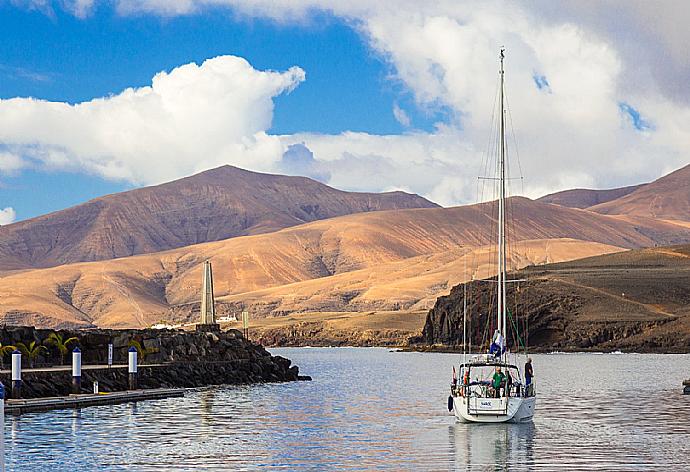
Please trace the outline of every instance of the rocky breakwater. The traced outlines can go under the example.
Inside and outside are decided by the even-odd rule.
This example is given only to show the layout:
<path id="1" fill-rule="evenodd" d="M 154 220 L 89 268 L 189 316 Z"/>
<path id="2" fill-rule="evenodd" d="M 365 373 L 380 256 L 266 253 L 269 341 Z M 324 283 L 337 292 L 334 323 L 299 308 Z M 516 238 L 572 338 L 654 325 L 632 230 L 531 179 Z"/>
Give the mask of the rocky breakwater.
<path id="1" fill-rule="evenodd" d="M 135 346 L 139 352 L 138 388 L 200 387 L 210 385 L 291 381 L 300 379 L 298 366 L 292 366 L 290 360 L 279 356 L 273 356 L 260 345 L 247 341 L 237 329 L 221 332 L 190 332 L 179 330 L 148 330 L 90 330 L 78 331 L 62 330 L 54 332 L 64 341 L 77 338 L 69 343 L 68 355 L 74 347 L 79 347 L 82 353 L 82 388 L 85 393 L 92 391 L 93 381 L 98 381 L 100 391 L 120 391 L 128 388 L 127 353 L 130 346 Z M 22 394 L 24 398 L 66 395 L 71 393 L 72 375 L 69 367 L 71 355 L 63 356 L 50 338 L 54 338 L 53 331 L 22 327 L 7 327 L 0 330 L 0 338 L 3 346 L 22 344 L 28 347 L 32 341 L 43 347 L 30 363 L 28 354 L 23 356 L 24 365 Z M 113 367 L 107 367 L 109 343 L 113 344 Z M 0 378 L 6 386 L 10 385 L 10 371 L 2 371 Z M 60 370 L 63 357 L 68 366 Z M 4 361 L 10 360 L 6 353 Z"/>

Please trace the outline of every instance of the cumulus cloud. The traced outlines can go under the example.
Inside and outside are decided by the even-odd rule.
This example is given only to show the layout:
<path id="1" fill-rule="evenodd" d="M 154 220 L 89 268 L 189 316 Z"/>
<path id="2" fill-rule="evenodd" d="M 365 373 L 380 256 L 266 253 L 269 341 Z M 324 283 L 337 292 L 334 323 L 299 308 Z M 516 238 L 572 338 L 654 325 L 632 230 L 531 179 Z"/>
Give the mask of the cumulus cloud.
<path id="1" fill-rule="evenodd" d="M 14 222 L 16 217 L 16 211 L 11 207 L 7 207 L 0 210 L 0 226 L 9 224 Z"/>
<path id="2" fill-rule="evenodd" d="M 74 105 L 27 98 L 0 99 L 0 142 L 12 149 L 15 154 L 49 168 L 84 170 L 107 178 L 145 184 L 173 179 L 228 162 L 254 169 L 270 169 L 283 152 L 279 139 L 266 133 L 271 124 L 273 109 L 273 97 L 291 90 L 306 78 L 304 71 L 296 66 L 284 72 L 260 71 L 255 69 L 244 59 L 232 56 L 222 56 L 207 60 L 200 65 L 190 63 L 156 75 L 148 87 L 130 88 L 114 96 L 105 97 Z M 16 159 L 4 159 L 17 167 Z"/>
<path id="3" fill-rule="evenodd" d="M 249 78 L 246 87 L 255 93 L 251 107 L 217 99 L 227 88 L 207 85 L 206 67 L 190 65 L 199 79 L 185 81 L 183 73 L 170 72 L 171 87 L 154 86 L 79 105 L 0 101 L 0 143 L 8 136 L 3 117 L 9 109 L 21 120 L 27 110 L 36 121 L 39 147 L 24 150 L 43 162 L 58 166 L 76 164 L 95 173 L 144 182 L 176 177 L 224 161 L 260 170 L 281 167 L 288 145 L 304 144 L 290 152 L 291 166 L 303 165 L 330 173 L 330 184 L 350 190 L 380 190 L 391 187 L 407 188 L 444 204 L 463 203 L 476 199 L 476 181 L 491 132 L 491 114 L 496 94 L 498 46 L 507 46 L 507 91 L 511 114 L 508 127 L 516 133 L 527 195 L 534 196 L 574 186 L 610 187 L 650 180 L 688 163 L 690 152 L 690 107 L 686 90 L 690 74 L 690 59 L 685 50 L 690 38 L 690 10 L 675 2 L 592 0 L 553 2 L 542 0 L 516 2 L 436 0 L 421 3 L 417 0 L 371 2 L 365 0 L 117 0 L 119 13 L 192 14 L 210 6 L 217 8 L 225 5 L 242 15 L 267 17 L 279 22 L 308 21 L 312 11 L 323 11 L 344 18 L 364 36 L 373 50 L 392 64 L 396 79 L 405 85 L 421 108 L 441 106 L 450 110 L 448 122 L 431 133 L 411 132 L 390 137 L 348 132 L 333 136 L 308 133 L 277 137 L 266 134 L 272 111 L 272 97 L 289 89 L 305 77 L 302 71 L 279 73 L 258 72 L 244 63 L 242 77 L 265 77 L 264 87 Z M 33 143 L 28 122 L 9 136 L 29 147 Z M 195 90 L 195 103 L 187 103 L 181 91 L 185 86 Z M 209 130 L 195 129 L 205 118 L 211 117 Z M 85 141 L 76 141 L 74 129 L 84 128 Z M 397 118 L 405 127 L 406 113 L 392 109 Z M 229 103 L 242 113 L 226 112 Z M 510 146 L 510 155 L 517 158 L 517 148 Z M 91 127 L 92 120 L 108 126 Z"/>
<path id="4" fill-rule="evenodd" d="M 565 188 L 570 185 L 606 187 L 646 181 L 687 163 L 690 152 L 690 132 L 685 125 L 690 110 L 673 90 L 686 87 L 690 60 L 684 50 L 690 37 L 685 10 L 680 3 L 592 1 L 553 2 L 543 1 L 519 3 L 437 0 L 421 4 L 413 0 L 386 2 L 318 0 L 188 0 L 161 2 L 154 0 L 121 0 L 122 13 L 145 11 L 190 14 L 209 6 L 227 5 L 240 14 L 268 17 L 281 22 L 308 19 L 312 11 L 321 10 L 353 21 L 375 51 L 392 63 L 398 79 L 407 86 L 420 106 L 444 105 L 453 111 L 446 131 L 425 136 L 365 137 L 357 133 L 337 136 L 311 136 L 305 141 L 318 159 L 331 159 L 331 167 L 349 158 L 356 162 L 362 175 L 355 177 L 352 170 L 345 171 L 353 180 L 346 182 L 333 171 L 331 183 L 341 182 L 348 187 L 359 186 L 382 168 L 390 168 L 379 185 L 405 185 L 426 195 L 442 195 L 457 203 L 472 185 L 449 184 L 449 178 L 439 177 L 430 190 L 427 176 L 420 179 L 424 183 L 402 182 L 411 162 L 417 165 L 420 158 L 412 152 L 429 151 L 428 142 L 451 139 L 440 147 L 448 153 L 439 161 L 439 147 L 434 147 L 435 156 L 424 163 L 428 174 L 437 175 L 437 169 L 456 171 L 475 167 L 490 135 L 490 118 L 496 87 L 498 46 L 507 46 L 507 88 L 528 194 Z M 655 127 L 641 130 L 629 113 L 621 113 L 623 102 Z M 386 145 L 415 142 L 408 150 Z M 376 148 L 362 149 L 361 142 L 378 143 Z M 324 156 L 320 148 L 329 142 L 330 157 Z M 468 175 L 456 177 L 469 182 Z"/>
<path id="5" fill-rule="evenodd" d="M 303 143 L 288 144 L 285 152 L 284 152 L 281 160 L 276 167 L 279 172 L 290 175 L 297 175 L 309 177 L 327 184 L 331 177 L 331 173 L 326 169 L 324 164 L 316 160 L 312 151 Z"/>

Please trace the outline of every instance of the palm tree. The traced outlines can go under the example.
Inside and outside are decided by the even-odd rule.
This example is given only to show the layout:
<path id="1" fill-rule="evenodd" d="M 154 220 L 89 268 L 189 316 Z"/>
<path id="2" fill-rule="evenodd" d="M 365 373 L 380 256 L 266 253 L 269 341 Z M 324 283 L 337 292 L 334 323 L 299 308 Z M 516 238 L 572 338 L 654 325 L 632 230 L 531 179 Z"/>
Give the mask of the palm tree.
<path id="1" fill-rule="evenodd" d="M 136 340 L 131 340 L 128 345 L 129 347 L 133 347 L 137 350 L 138 354 L 139 360 L 143 363 L 147 355 L 160 351 L 156 348 L 144 348 L 140 342 Z"/>
<path id="2" fill-rule="evenodd" d="M 17 347 L 11 345 L 3 346 L 1 342 L 0 345 L 0 369 L 4 369 L 4 358 L 8 353 L 12 353 L 16 348 Z"/>
<path id="3" fill-rule="evenodd" d="M 46 347 L 41 345 L 37 345 L 36 341 L 31 341 L 28 346 L 24 343 L 20 342 L 16 344 L 16 348 L 24 355 L 28 358 L 29 362 L 29 367 L 33 369 L 34 361 L 40 354 L 42 350 L 47 351 Z"/>
<path id="4" fill-rule="evenodd" d="M 69 350 L 69 344 L 79 341 L 77 337 L 71 337 L 65 340 L 63 335 L 56 332 L 53 332 L 45 339 L 44 344 L 54 345 L 57 349 L 60 355 L 61 361 L 61 365 L 64 365 L 64 359 Z"/>

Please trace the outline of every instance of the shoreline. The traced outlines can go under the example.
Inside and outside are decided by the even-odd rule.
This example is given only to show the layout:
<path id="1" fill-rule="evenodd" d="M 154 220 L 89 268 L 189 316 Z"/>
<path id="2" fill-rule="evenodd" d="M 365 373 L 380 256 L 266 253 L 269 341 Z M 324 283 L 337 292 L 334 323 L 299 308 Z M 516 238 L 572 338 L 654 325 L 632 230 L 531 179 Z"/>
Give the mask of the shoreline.
<path id="1" fill-rule="evenodd" d="M 397 346 L 396 345 L 382 345 L 284 345 L 280 346 L 276 345 L 268 345 L 264 347 L 267 349 L 273 349 L 277 348 L 282 349 L 327 348 L 366 348 L 385 349 L 396 352 L 402 352 L 454 354 L 463 354 L 462 349 L 453 347 L 437 346 L 430 347 L 426 346 L 420 347 L 403 345 Z M 615 355 L 624 354 L 679 355 L 690 355 L 690 351 L 669 351 L 615 349 L 611 350 L 593 350 L 573 349 L 554 349 L 536 348 L 527 354 L 610 354 Z M 475 351 L 472 355 L 481 354 Z"/>

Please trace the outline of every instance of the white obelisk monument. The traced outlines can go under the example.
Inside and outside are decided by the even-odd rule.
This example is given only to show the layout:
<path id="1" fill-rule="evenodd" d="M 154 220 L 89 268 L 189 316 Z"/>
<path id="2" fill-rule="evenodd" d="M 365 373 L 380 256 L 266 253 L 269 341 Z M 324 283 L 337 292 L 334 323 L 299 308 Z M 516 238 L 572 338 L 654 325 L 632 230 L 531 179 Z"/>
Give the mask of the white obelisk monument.
<path id="1" fill-rule="evenodd" d="M 215 312 L 213 288 L 212 267 L 209 261 L 204 262 L 202 281 L 202 294 L 201 305 L 200 322 L 197 326 L 197 330 L 206 331 L 216 331 L 220 329 L 219 325 L 215 322 Z"/>

